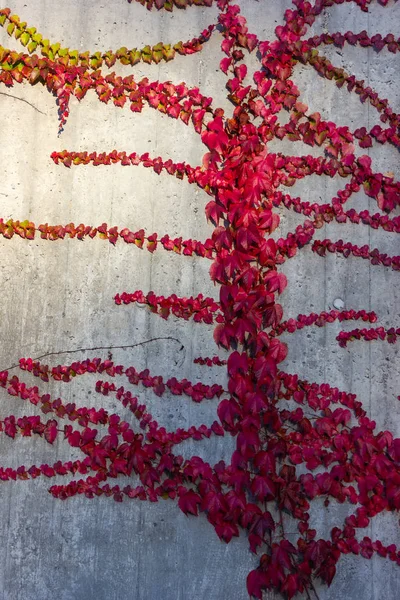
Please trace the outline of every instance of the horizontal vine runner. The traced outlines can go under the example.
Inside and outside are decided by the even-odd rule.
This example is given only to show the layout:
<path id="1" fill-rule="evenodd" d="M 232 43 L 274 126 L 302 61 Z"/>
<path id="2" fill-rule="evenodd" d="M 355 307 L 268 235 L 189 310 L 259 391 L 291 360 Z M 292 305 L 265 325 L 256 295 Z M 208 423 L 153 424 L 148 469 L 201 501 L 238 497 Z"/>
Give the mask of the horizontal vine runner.
<path id="1" fill-rule="evenodd" d="M 45 416 L 1 417 L 0 429 L 12 438 L 37 434 L 51 444 L 60 438 L 83 453 L 80 460 L 0 469 L 2 481 L 74 475 L 74 480 L 50 486 L 52 496 L 64 500 L 78 494 L 91 498 L 106 495 L 119 502 L 125 499 L 149 500 L 172 499 L 187 516 L 204 513 L 220 539 L 227 543 L 245 530 L 252 552 L 259 557 L 259 565 L 247 575 L 247 593 L 258 600 L 270 589 L 289 599 L 299 594 L 316 595 L 316 580 L 331 584 L 341 555 L 354 554 L 370 559 L 375 553 L 400 565 L 399 548 L 358 534 L 380 513 L 400 509 L 400 442 L 388 431 L 378 431 L 353 393 L 302 380 L 282 368 L 289 349 L 279 336 L 307 326 L 323 327 L 334 321 L 362 320 L 366 327 L 339 333 L 337 340 L 341 347 L 354 340 L 396 342 L 400 329 L 380 327 L 375 312 L 337 310 L 285 320 L 279 297 L 288 285 L 280 266 L 307 246 L 323 258 L 328 253 L 367 260 L 373 265 L 400 271 L 400 257 L 342 240 L 316 239 L 316 231 L 327 223 L 355 223 L 363 227 L 382 228 L 397 241 L 400 219 L 392 213 L 400 206 L 400 186 L 392 174 L 374 172 L 370 158 L 358 150 L 385 143 L 400 149 L 399 117 L 378 93 L 322 55 L 323 45 L 357 45 L 380 52 L 399 52 L 399 41 L 392 35 L 334 32 L 309 37 L 309 30 L 324 11 L 345 0 L 294 1 L 282 25 L 277 26 L 275 41 L 261 41 L 252 33 L 234 0 L 217 0 L 218 20 L 191 41 L 97 52 L 71 50 L 46 39 L 7 8 L 0 10 L 0 25 L 23 46 L 20 53 L 0 46 L 0 86 L 41 85 L 57 98 L 60 131 L 67 126 L 71 96 L 82 101 L 90 90 L 103 102 L 140 113 L 146 105 L 193 128 L 206 148 L 202 165 L 196 166 L 123 151 L 91 153 L 68 150 L 53 153 L 51 159 L 62 168 L 110 165 L 145 167 L 183 179 L 209 194 L 205 215 L 215 226 L 210 240 L 188 240 L 101 224 L 34 224 L 28 220 L 0 219 L 0 234 L 5 238 L 86 241 L 99 237 L 115 245 L 118 240 L 152 252 L 157 248 L 211 260 L 210 277 L 220 287 L 219 302 L 207 297 L 156 296 L 153 292 L 115 290 L 115 305 L 143 304 L 164 319 L 172 316 L 214 326 L 214 343 L 228 351 L 228 358 L 198 357 L 195 364 L 227 370 L 226 387 L 168 378 L 95 357 L 52 368 L 31 358 L 21 358 L 19 367 L 46 382 L 52 379 L 66 382 L 89 373 L 98 373 L 97 394 L 114 397 L 133 413 L 134 425 L 103 408 L 85 408 L 56 399 L 3 370 L 0 374 L 0 384 L 9 394 L 38 407 Z M 229 117 L 196 87 L 102 72 L 103 67 L 169 60 L 199 52 L 211 36 L 222 34 L 220 69 L 235 110 Z M 381 125 L 352 131 L 309 111 L 291 77 L 297 65 L 311 65 L 319 75 L 356 94 L 379 114 Z M 131 391 L 131 386 L 150 388 L 160 398 L 166 393 L 188 397 L 188 401 L 207 402 L 217 398 L 217 418 L 211 425 L 166 431 Z M 237 445 L 229 463 L 210 464 L 195 456 L 185 461 L 175 447 L 188 438 L 195 440 L 226 435 L 235 436 Z M 311 175 L 343 178 L 343 188 L 325 204 L 312 204 L 284 193 L 279 189 Z M 311 522 L 310 507 L 320 499 L 353 505 L 343 522 L 333 523 L 330 539 L 318 539 Z M 271 140 L 301 141 L 324 152 L 323 157 L 291 156 L 267 151 Z M 305 216 L 303 223 L 285 237 L 274 240 L 271 235 L 280 224 L 279 211 L 284 207 Z M 147 8 L 171 10 L 212 6 L 212 0 L 139 0 Z M 376 201 L 379 212 L 347 210 L 346 202 L 359 190 Z M 256 53 L 261 65 L 250 83 L 245 58 Z M 298 534 L 289 536 L 286 521 L 295 522 Z M 368 11 L 369 0 L 354 0 L 361 11 Z M 289 114 L 286 125 L 277 120 L 281 109 Z"/>

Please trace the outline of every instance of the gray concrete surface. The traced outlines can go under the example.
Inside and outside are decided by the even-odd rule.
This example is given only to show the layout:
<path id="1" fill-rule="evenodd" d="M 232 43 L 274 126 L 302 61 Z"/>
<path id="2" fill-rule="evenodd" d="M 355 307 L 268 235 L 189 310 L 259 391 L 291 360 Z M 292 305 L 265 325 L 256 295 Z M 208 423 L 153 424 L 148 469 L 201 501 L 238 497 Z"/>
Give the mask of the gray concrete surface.
<path id="1" fill-rule="evenodd" d="M 255 563 L 244 536 L 224 545 L 204 518 L 186 518 L 172 502 L 115 504 L 111 499 L 55 501 L 47 492 L 48 480 L 0 484 L 0 600 L 245 600 L 245 577 Z M 193 366 L 192 358 L 216 353 L 211 329 L 172 319 L 166 322 L 138 307 L 115 307 L 112 297 L 116 292 L 151 289 L 158 294 L 219 295 L 208 279 L 209 262 L 159 251 L 151 255 L 121 243 L 115 249 L 102 240 L 50 242 L 0 239 L 1 325 L 0 370 L 15 365 L 20 357 L 47 355 L 51 365 L 97 355 L 107 357 L 107 350 L 94 352 L 83 349 L 101 346 L 110 348 L 116 361 L 149 368 L 155 373 L 211 382 L 224 380 L 222 370 Z M 139 151 L 199 164 L 204 149 L 197 135 L 183 125 L 146 108 L 141 115 L 103 105 L 90 95 L 80 103 L 72 101 L 70 118 L 61 137 L 57 137 L 57 115 L 54 99 L 41 87 L 17 86 L 9 93 L 34 105 L 0 94 L 0 217 L 51 223 L 109 224 L 203 239 L 212 231 L 204 216 L 206 194 L 180 181 L 139 168 L 89 166 L 69 170 L 54 165 L 49 156 L 55 150 Z M 190 39 L 215 20 L 215 10 L 197 8 L 165 14 L 146 11 L 142 6 L 121 1 L 8 0 L 12 10 L 52 40 L 80 50 L 100 50 Z M 310 380 L 329 383 L 358 394 L 379 427 L 400 434 L 398 347 L 379 342 L 339 348 L 335 341 L 340 325 L 332 324 L 326 328 L 306 328 L 291 337 L 286 369 Z M 383 326 L 400 323 L 398 273 L 362 261 L 330 255 L 324 260 L 305 250 L 283 268 L 290 281 L 283 300 L 286 317 L 332 309 L 335 298 L 342 298 L 346 308 L 376 310 Z M 320 600 L 391 600 L 400 597 L 399 570 L 388 560 L 347 557 L 339 563 L 338 575 L 330 589 L 321 589 Z M 231 110 L 225 97 L 224 80 L 218 71 L 220 35 L 216 33 L 201 53 L 165 64 L 118 69 L 155 80 L 187 81 L 215 99 L 215 104 Z M 305 67 L 298 67 L 294 78 L 303 93 L 302 100 L 331 120 L 354 128 L 378 123 L 377 112 Z M 400 54 L 348 47 L 342 50 L 327 46 L 326 55 L 364 80 L 392 102 L 393 110 L 400 111 L 399 80 Z M 375 3 L 367 14 L 347 3 L 329 9 L 312 29 L 334 32 L 350 30 L 400 34 L 400 5 L 392 2 L 387 10 Z M 74 457 L 62 444 L 54 448 L 35 438 L 13 440 L 0 436 L 1 465 L 8 466 L 47 462 Z M 214 421 L 216 404 L 198 405 L 173 397 L 166 400 L 151 398 L 152 414 L 169 429 Z M 240 0 L 251 31 L 268 40 L 290 3 L 286 0 Z M 331 239 L 347 238 L 399 255 L 396 236 L 364 227 L 328 225 L 320 234 Z M 196 454 L 215 462 L 232 454 L 233 439 L 219 439 L 181 444 L 184 456 Z M 83 405 L 98 404 L 92 378 L 67 384 L 49 384 L 50 391 Z M 339 190 L 340 181 L 312 178 L 298 184 L 290 191 L 312 201 L 322 201 Z M 378 145 L 368 150 L 378 171 L 399 173 L 399 156 L 395 149 Z M 397 517 L 386 515 L 376 518 L 369 533 L 387 543 L 399 541 Z M 315 508 L 313 518 L 319 534 L 327 535 L 335 517 L 344 507 Z M 30 409 L 1 392 L 1 414 L 27 414 Z M 302 221 L 297 215 L 282 212 L 281 235 Z M 298 143 L 278 148 L 286 153 L 310 153 L 310 148 Z M 359 193 L 350 206 L 375 208 L 374 201 Z M 0 44 L 19 49 L 19 45 L 0 30 Z M 118 349 L 154 338 L 165 338 L 139 348 Z"/>

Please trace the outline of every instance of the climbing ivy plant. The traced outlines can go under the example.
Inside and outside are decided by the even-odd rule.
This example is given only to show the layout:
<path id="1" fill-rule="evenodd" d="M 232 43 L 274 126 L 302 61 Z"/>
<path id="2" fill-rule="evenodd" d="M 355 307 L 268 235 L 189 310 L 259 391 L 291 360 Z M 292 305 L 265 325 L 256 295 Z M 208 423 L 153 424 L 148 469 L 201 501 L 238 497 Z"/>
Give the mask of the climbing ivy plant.
<path id="1" fill-rule="evenodd" d="M 294 0 L 273 40 L 261 40 L 250 32 L 235 0 L 217 0 L 218 20 L 190 41 L 96 52 L 72 50 L 48 39 L 6 8 L 0 10 L 0 25 L 23 46 L 20 53 L 0 46 L 0 81 L 3 86 L 42 85 L 57 99 L 60 133 L 68 124 L 71 97 L 83 100 L 90 89 L 101 102 L 140 113 L 146 105 L 193 128 L 206 148 L 201 166 L 117 150 L 110 153 L 52 152 L 54 163 L 69 168 L 120 163 L 128 168 L 140 165 L 185 180 L 209 194 L 204 216 L 215 226 L 211 238 L 201 241 L 107 225 L 36 224 L 28 220 L 0 220 L 0 233 L 6 240 L 18 236 L 24 240 L 103 239 L 113 245 L 124 243 L 151 253 L 159 249 L 210 261 L 210 279 L 219 286 L 219 298 L 163 296 L 137 291 L 115 293 L 115 305 L 142 304 L 163 318 L 176 317 L 214 326 L 215 345 L 228 351 L 227 361 L 217 356 L 195 358 L 197 364 L 226 370 L 227 386 L 170 379 L 94 357 L 53 368 L 31 358 L 21 358 L 19 366 L 40 379 L 68 382 L 87 373 L 98 373 L 97 393 L 114 397 L 133 413 L 132 425 L 104 407 L 86 408 L 54 398 L 6 371 L 0 372 L 0 384 L 9 394 L 38 407 L 47 416 L 1 417 L 0 428 L 8 437 L 39 435 L 52 445 L 60 437 L 83 454 L 80 460 L 0 469 L 1 481 L 75 475 L 75 479 L 48 489 L 55 498 L 66 500 L 78 494 L 91 498 L 108 496 L 119 502 L 130 499 L 157 501 L 170 499 L 188 516 L 203 513 L 223 543 L 246 531 L 251 551 L 259 557 L 259 565 L 247 575 L 247 593 L 259 600 L 270 589 L 289 599 L 299 594 L 316 595 L 315 580 L 331 584 L 341 555 L 356 554 L 368 559 L 377 554 L 400 565 L 400 550 L 361 534 L 376 514 L 400 509 L 400 442 L 388 431 L 378 431 L 356 396 L 329 385 L 310 382 L 283 370 L 289 349 L 279 336 L 307 327 L 323 327 L 335 321 L 359 321 L 361 326 L 338 334 L 340 347 L 357 340 L 396 343 L 400 328 L 377 326 L 378 315 L 371 311 L 335 310 L 285 319 L 279 297 L 288 285 L 280 266 L 307 247 L 321 257 L 333 252 L 354 260 L 362 258 L 377 267 L 400 271 L 400 257 L 349 242 L 316 239 L 316 231 L 331 222 L 381 229 L 396 235 L 400 232 L 400 186 L 392 174 L 375 172 L 370 157 L 359 151 L 380 143 L 400 148 L 399 117 L 379 94 L 342 68 L 335 67 L 323 54 L 324 45 L 358 45 L 379 52 L 398 53 L 399 43 L 392 34 L 369 36 L 366 31 L 326 33 L 309 37 L 309 30 L 325 10 L 345 0 Z M 175 54 L 188 55 L 199 51 L 215 34 L 222 35 L 220 68 L 234 110 L 228 116 L 197 88 L 102 72 L 107 67 L 174 60 Z M 353 130 L 324 119 L 318 111 L 311 114 L 292 78 L 296 65 L 310 65 L 323 77 L 355 94 L 380 115 L 381 125 Z M 158 397 L 170 392 L 198 403 L 218 399 L 217 419 L 210 425 L 166 431 L 131 391 L 133 386 L 150 388 Z M 195 456 L 184 461 L 178 447 L 184 440 L 233 435 L 237 442 L 229 464 L 222 461 L 212 465 Z M 324 178 L 339 175 L 344 181 L 336 196 L 317 205 L 281 190 L 312 174 Z M 329 539 L 318 539 L 310 520 L 310 507 L 319 499 L 351 505 L 345 521 L 333 523 Z M 288 155 L 268 151 L 268 143 L 274 140 L 300 141 L 321 149 L 321 157 Z M 149 9 L 178 10 L 192 5 L 211 6 L 213 0 L 138 0 Z M 270 236 L 278 228 L 283 207 L 304 216 L 304 221 L 285 237 Z M 360 190 L 377 202 L 377 213 L 346 208 L 346 202 Z M 246 63 L 248 54 L 256 55 L 260 66 L 250 79 Z M 298 535 L 289 537 L 285 522 L 296 522 Z M 368 12 L 369 0 L 348 0 Z M 278 120 L 282 109 L 289 116 L 285 125 Z"/>

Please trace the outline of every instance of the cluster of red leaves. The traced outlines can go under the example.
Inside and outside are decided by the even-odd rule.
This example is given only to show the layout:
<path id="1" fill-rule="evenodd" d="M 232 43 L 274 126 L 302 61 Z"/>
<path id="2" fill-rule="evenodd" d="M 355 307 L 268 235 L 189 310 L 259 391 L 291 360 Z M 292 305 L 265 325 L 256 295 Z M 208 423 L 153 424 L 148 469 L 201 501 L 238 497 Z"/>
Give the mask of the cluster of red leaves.
<path id="1" fill-rule="evenodd" d="M 384 253 L 380 253 L 378 249 L 370 250 L 370 246 L 366 245 L 360 247 L 349 242 L 345 243 L 341 240 L 334 242 L 328 239 L 324 240 L 315 240 L 312 246 L 312 250 L 321 256 L 325 256 L 326 251 L 333 253 L 339 253 L 346 257 L 350 255 L 370 260 L 373 265 L 382 265 L 391 268 L 396 271 L 400 271 L 400 256 L 391 257 Z"/>
<path id="2" fill-rule="evenodd" d="M 362 223 L 368 225 L 373 229 L 377 229 L 381 228 L 386 231 L 400 233 L 400 216 L 389 218 L 388 215 L 383 215 L 379 213 L 371 215 L 369 211 L 365 210 L 358 212 L 354 209 L 344 210 L 342 205 L 349 199 L 352 194 L 360 190 L 359 184 L 346 184 L 345 189 L 338 191 L 337 197 L 333 198 L 331 203 L 327 204 L 310 203 L 299 198 L 294 198 L 287 194 L 280 192 L 275 193 L 273 199 L 274 206 L 279 206 L 283 205 L 286 209 L 291 209 L 308 217 L 313 216 L 316 228 L 320 227 L 325 223 L 329 223 L 334 220 L 339 223 L 345 223 L 350 222 L 356 224 Z"/>
<path id="3" fill-rule="evenodd" d="M 377 321 L 377 316 L 373 311 L 367 312 L 363 310 L 357 311 L 351 309 L 351 310 L 344 311 L 332 310 L 328 312 L 316 313 L 312 313 L 308 315 L 298 315 L 297 319 L 289 319 L 286 321 L 282 321 L 274 330 L 275 335 L 279 335 L 284 332 L 292 333 L 307 326 L 315 325 L 319 327 L 323 327 L 328 323 L 332 323 L 337 320 L 340 322 L 348 320 L 357 320 L 361 319 L 367 322 L 373 323 Z"/>
<path id="4" fill-rule="evenodd" d="M 380 327 L 367 329 L 357 329 L 347 332 L 342 331 L 338 336 L 337 339 L 341 347 L 345 347 L 349 341 L 358 340 L 372 341 L 373 340 L 386 340 L 391 344 L 395 343 L 400 335 L 400 328 L 395 329 L 394 327 L 387 329 Z"/>
<path id="5" fill-rule="evenodd" d="M 212 99 L 185 85 L 134 80 L 133 76 L 103 75 L 95 61 L 111 59 L 105 55 L 61 57 L 59 48 L 40 43 L 42 57 L 0 49 L 0 81 L 8 85 L 21 82 L 40 83 L 57 96 L 62 126 L 67 118 L 70 95 L 83 100 L 88 90 L 94 90 L 100 101 L 140 112 L 145 104 L 194 128 L 208 150 L 198 167 L 133 153 L 53 152 L 56 165 L 142 165 L 201 186 L 210 197 L 205 214 L 215 227 L 210 241 L 173 239 L 112 227 L 34 225 L 28 221 L 0 221 L 0 233 L 7 239 L 17 235 L 31 241 L 38 230 L 43 239 L 102 237 L 114 244 L 120 236 L 126 242 L 153 251 L 160 242 L 166 250 L 213 259 L 209 276 L 220 288 L 219 302 L 202 296 L 187 298 L 157 296 L 152 292 L 121 293 L 114 298 L 117 304 L 140 303 L 165 319 L 171 316 L 210 324 L 216 322 L 214 340 L 229 352 L 227 361 L 216 357 L 195 358 L 196 365 L 227 366 L 227 387 L 159 377 L 98 358 L 51 368 L 31 359 L 22 359 L 19 366 L 46 382 L 51 378 L 67 382 L 78 375 L 102 373 L 113 381 L 99 380 L 95 390 L 104 396 L 112 394 L 138 419 L 138 430 L 115 414 L 52 399 L 4 372 L 0 374 L 0 386 L 57 418 L 43 423 L 39 417 L 5 417 L 0 426 L 9 436 L 38 434 L 52 444 L 60 433 L 71 447 L 79 448 L 85 456 L 82 461 L 0 470 L 1 479 L 19 479 L 80 473 L 87 477 L 50 488 L 51 493 L 61 500 L 81 493 L 89 498 L 101 495 L 155 501 L 161 498 L 176 499 L 184 514 L 204 513 L 221 540 L 228 542 L 243 529 L 248 536 L 251 551 L 259 555 L 259 565 L 246 578 L 249 595 L 260 600 L 266 590 L 275 590 L 288 600 L 298 594 L 315 592 L 314 580 L 331 584 L 340 555 L 352 553 L 370 559 L 375 553 L 400 564 L 400 553 L 395 546 L 359 537 L 357 530 L 368 526 L 377 513 L 400 510 L 400 441 L 387 431 L 378 432 L 355 396 L 324 384 L 309 383 L 280 370 L 288 349 L 277 337 L 311 325 L 324 326 L 334 321 L 359 320 L 375 323 L 376 313 L 350 310 L 314 313 L 283 321 L 283 310 L 277 299 L 288 283 L 278 267 L 305 246 L 323 256 L 328 251 L 366 258 L 372 263 L 399 270 L 399 258 L 350 243 L 314 240 L 316 230 L 330 223 L 363 223 L 371 228 L 400 233 L 400 217 L 388 217 L 400 204 L 400 186 L 391 174 L 374 173 L 369 156 L 355 156 L 356 146 L 367 149 L 376 142 L 400 147 L 400 118 L 376 92 L 320 55 L 317 48 L 324 44 L 354 44 L 397 52 L 400 44 L 391 36 L 346 33 L 326 34 L 305 39 L 307 31 L 324 10 L 345 0 L 293 1 L 294 8 L 285 12 L 285 24 L 276 27 L 276 41 L 260 41 L 249 30 L 238 6 L 229 0 L 218 0 L 218 25 L 223 37 L 220 69 L 227 77 L 228 96 L 235 107 L 231 118 L 212 106 Z M 324 120 L 300 101 L 300 92 L 290 77 L 298 63 L 311 65 L 321 76 L 354 93 L 377 110 L 384 127 L 349 129 Z M 115 377 L 126 377 L 129 384 L 150 389 L 156 395 L 183 395 L 196 402 L 217 398 L 218 422 L 169 433 L 155 421 L 144 403 L 114 382 Z M 212 465 L 195 456 L 185 461 L 172 448 L 187 439 L 199 440 L 227 433 L 235 437 L 236 447 L 229 465 L 222 461 Z M 347 183 L 328 204 L 318 205 L 294 198 L 278 189 L 310 175 L 343 177 Z M 350 504 L 349 516 L 331 530 L 330 540 L 318 539 L 311 518 L 311 503 L 317 499 Z M 267 144 L 273 139 L 295 141 L 322 148 L 325 157 L 289 156 L 267 152 Z M 341 332 L 337 338 L 341 346 L 354 339 L 396 341 L 399 329 L 380 327 Z M 280 225 L 277 210 L 284 207 L 307 217 L 296 230 L 275 241 L 269 236 Z M 344 209 L 350 197 L 362 189 L 385 214 Z M 212 0 L 139 0 L 144 5 L 168 10 L 193 4 L 209 6 Z M 246 55 L 256 50 L 262 66 L 247 86 Z M 23 42 L 35 34 L 5 14 Z M 109 485 L 108 478 L 135 477 L 137 485 Z M 284 521 L 297 522 L 298 537 L 289 542 Z M 289 112 L 289 122 L 283 125 L 277 120 L 280 110 Z M 132 64 L 125 51 L 116 57 L 124 64 Z M 363 11 L 368 9 L 369 0 L 354 0 Z M 104 436 L 93 425 L 107 426 Z M 58 418 L 75 422 L 61 427 Z"/>
<path id="6" fill-rule="evenodd" d="M 130 384 L 135 385 L 141 384 L 147 388 L 152 388 L 154 393 L 158 396 L 162 396 L 167 389 L 174 395 L 185 395 L 190 397 L 196 402 L 200 402 L 205 399 L 211 399 L 215 397 L 219 397 L 223 394 L 224 390 L 222 386 L 215 384 L 211 386 L 200 383 L 193 384 L 186 379 L 179 381 L 175 378 L 171 378 L 165 382 L 161 376 L 151 376 L 147 368 L 141 372 L 137 372 L 133 366 L 125 368 L 121 365 L 116 365 L 110 360 L 103 362 L 99 359 L 90 360 L 88 359 L 82 362 L 75 362 L 68 366 L 59 366 L 49 369 L 48 365 L 42 365 L 40 362 L 29 359 L 20 359 L 19 365 L 21 369 L 31 372 L 43 381 L 48 382 L 50 377 L 54 380 L 68 382 L 77 375 L 82 375 L 88 373 L 101 373 L 105 372 L 108 376 L 113 377 L 120 375 L 126 375 Z M 115 390 L 114 384 L 110 385 L 106 383 L 102 387 L 102 392 L 105 396 L 104 389 L 108 388 L 110 392 Z"/>
<path id="7" fill-rule="evenodd" d="M 219 305 L 213 298 L 205 297 L 201 294 L 196 297 L 184 298 L 179 297 L 174 294 L 168 297 L 160 296 L 156 296 L 152 291 L 145 295 L 139 290 L 130 294 L 125 292 L 120 295 L 115 296 L 116 305 L 135 303 L 147 305 L 151 311 L 166 319 L 172 314 L 176 317 L 187 320 L 193 317 L 194 322 L 210 324 L 215 322 L 219 323 L 223 322 L 223 317 L 219 310 Z"/>
<path id="8" fill-rule="evenodd" d="M 213 366 L 225 366 L 227 363 L 227 361 L 219 358 L 218 356 L 215 356 L 211 358 L 209 357 L 198 357 L 193 360 L 194 363 L 199 365 L 212 367 Z"/>
<path id="9" fill-rule="evenodd" d="M 385 37 L 380 34 L 376 34 L 372 37 L 368 36 L 368 32 L 364 30 L 357 34 L 349 31 L 343 34 L 339 32 L 331 34 L 325 33 L 308 39 L 307 42 L 311 47 L 317 47 L 323 44 L 329 45 L 333 44 L 338 47 L 343 48 L 346 43 L 354 46 L 359 45 L 362 47 L 372 47 L 379 52 L 386 47 L 390 52 L 395 53 L 399 51 L 400 47 L 399 39 L 396 40 L 393 34 L 387 34 Z"/>
<path id="10" fill-rule="evenodd" d="M 202 6 L 209 7 L 213 5 L 213 0 L 128 0 L 128 3 L 132 3 L 132 1 L 136 1 L 144 6 L 149 10 L 153 8 L 160 9 L 164 9 L 168 11 L 173 11 L 174 6 L 178 8 L 184 9 L 192 5 L 197 6 Z"/>

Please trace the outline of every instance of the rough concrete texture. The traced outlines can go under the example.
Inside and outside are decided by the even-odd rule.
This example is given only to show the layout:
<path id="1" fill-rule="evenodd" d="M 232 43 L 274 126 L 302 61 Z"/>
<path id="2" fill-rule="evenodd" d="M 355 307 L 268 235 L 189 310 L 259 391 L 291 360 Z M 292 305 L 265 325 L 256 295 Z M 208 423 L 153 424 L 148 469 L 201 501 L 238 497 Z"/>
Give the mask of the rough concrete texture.
<path id="1" fill-rule="evenodd" d="M 50 482 L 41 479 L 0 485 L 0 599 L 5 600 L 189 600 L 246 600 L 245 578 L 255 562 L 244 537 L 223 545 L 204 517 L 186 518 L 172 501 L 155 504 L 126 501 L 120 505 L 107 498 L 92 500 L 77 497 L 61 503 L 46 492 Z M 20 357 L 47 355 L 45 361 L 52 365 L 111 353 L 117 362 L 169 376 L 212 382 L 225 379 L 221 370 L 195 366 L 192 358 L 216 353 L 211 328 L 172 319 L 166 322 L 138 307 L 116 307 L 113 300 L 114 293 L 139 289 L 166 295 L 219 295 L 208 279 L 209 261 L 158 251 L 153 255 L 121 243 L 114 247 L 101 240 L 84 241 L 30 242 L 1 239 L 0 269 L 2 281 L 0 370 L 16 365 Z M 61 137 L 57 137 L 57 110 L 54 98 L 41 87 L 17 86 L 12 91 L 0 86 L 0 160 L 2 167 L 0 186 L 1 217 L 45 223 L 107 224 L 203 239 L 212 231 L 203 214 L 207 195 L 189 184 L 142 168 L 88 166 L 68 170 L 51 162 L 52 150 L 135 151 L 199 164 L 205 149 L 191 129 L 146 107 L 141 115 L 101 104 L 94 95 L 72 102 L 69 120 Z M 149 12 L 136 3 L 83 0 L 8 0 L 11 10 L 52 40 L 75 49 L 96 51 L 191 39 L 215 20 L 216 10 L 196 8 L 170 13 Z M 326 382 L 357 394 L 379 427 L 400 434 L 398 347 L 382 342 L 356 343 L 342 350 L 334 340 L 341 326 L 335 323 L 325 328 L 308 328 L 291 335 L 286 369 L 312 381 Z M 371 267 L 369 262 L 332 255 L 323 260 L 307 249 L 283 266 L 290 283 L 282 298 L 286 317 L 331 309 L 339 298 L 346 308 L 376 310 L 383 326 L 399 325 L 400 289 L 397 274 L 383 267 Z M 216 33 L 201 53 L 152 66 L 121 67 L 117 70 L 154 80 L 186 81 L 214 98 L 216 104 L 231 112 L 219 67 L 220 33 Z M 389 561 L 346 556 L 330 589 L 321 589 L 320 600 L 400 598 L 399 570 Z M 309 67 L 299 66 L 294 78 L 303 94 L 301 99 L 328 119 L 353 128 L 379 123 L 375 110 L 319 76 Z M 390 100 L 395 111 L 400 112 L 399 80 L 400 55 L 358 48 L 328 46 L 325 53 L 336 65 L 345 67 Z M 327 10 L 312 31 L 361 31 L 400 34 L 400 5 L 392 2 L 387 10 L 375 3 L 367 14 L 346 3 Z M 0 440 L 2 466 L 18 466 L 79 457 L 61 443 L 55 448 L 36 438 L 10 439 L 3 435 Z M 216 404 L 196 405 L 176 396 L 165 400 L 151 397 L 152 415 L 169 429 L 214 421 Z M 290 0 L 241 0 L 240 4 L 252 31 L 262 39 L 272 39 Z M 359 227 L 330 224 L 318 233 L 324 237 L 349 239 L 397 255 L 394 234 Z M 198 455 L 213 462 L 231 457 L 234 440 L 219 438 L 182 444 L 183 456 Z M 324 201 L 338 191 L 341 181 L 314 177 L 298 182 L 291 192 L 311 201 Z M 88 378 L 69 384 L 49 384 L 48 390 L 80 405 L 99 404 L 92 390 L 95 379 Z M 399 155 L 392 147 L 376 145 L 367 151 L 377 171 L 399 173 Z M 398 517 L 385 515 L 375 519 L 367 535 L 387 543 L 398 542 Z M 334 516 L 347 507 L 333 505 L 312 510 L 318 534 L 327 535 Z M 1 392 L 1 414 L 29 414 L 29 408 Z M 270 150 L 309 155 L 309 145 L 273 143 Z M 284 212 L 278 236 L 302 222 L 301 216 Z M 351 200 L 351 206 L 377 211 L 375 202 L 360 193 Z M 8 47 L 20 47 L 0 29 L 0 43 Z M 117 409 L 112 400 L 104 398 L 105 407 Z M 155 338 L 159 339 L 140 347 L 134 345 Z"/>

